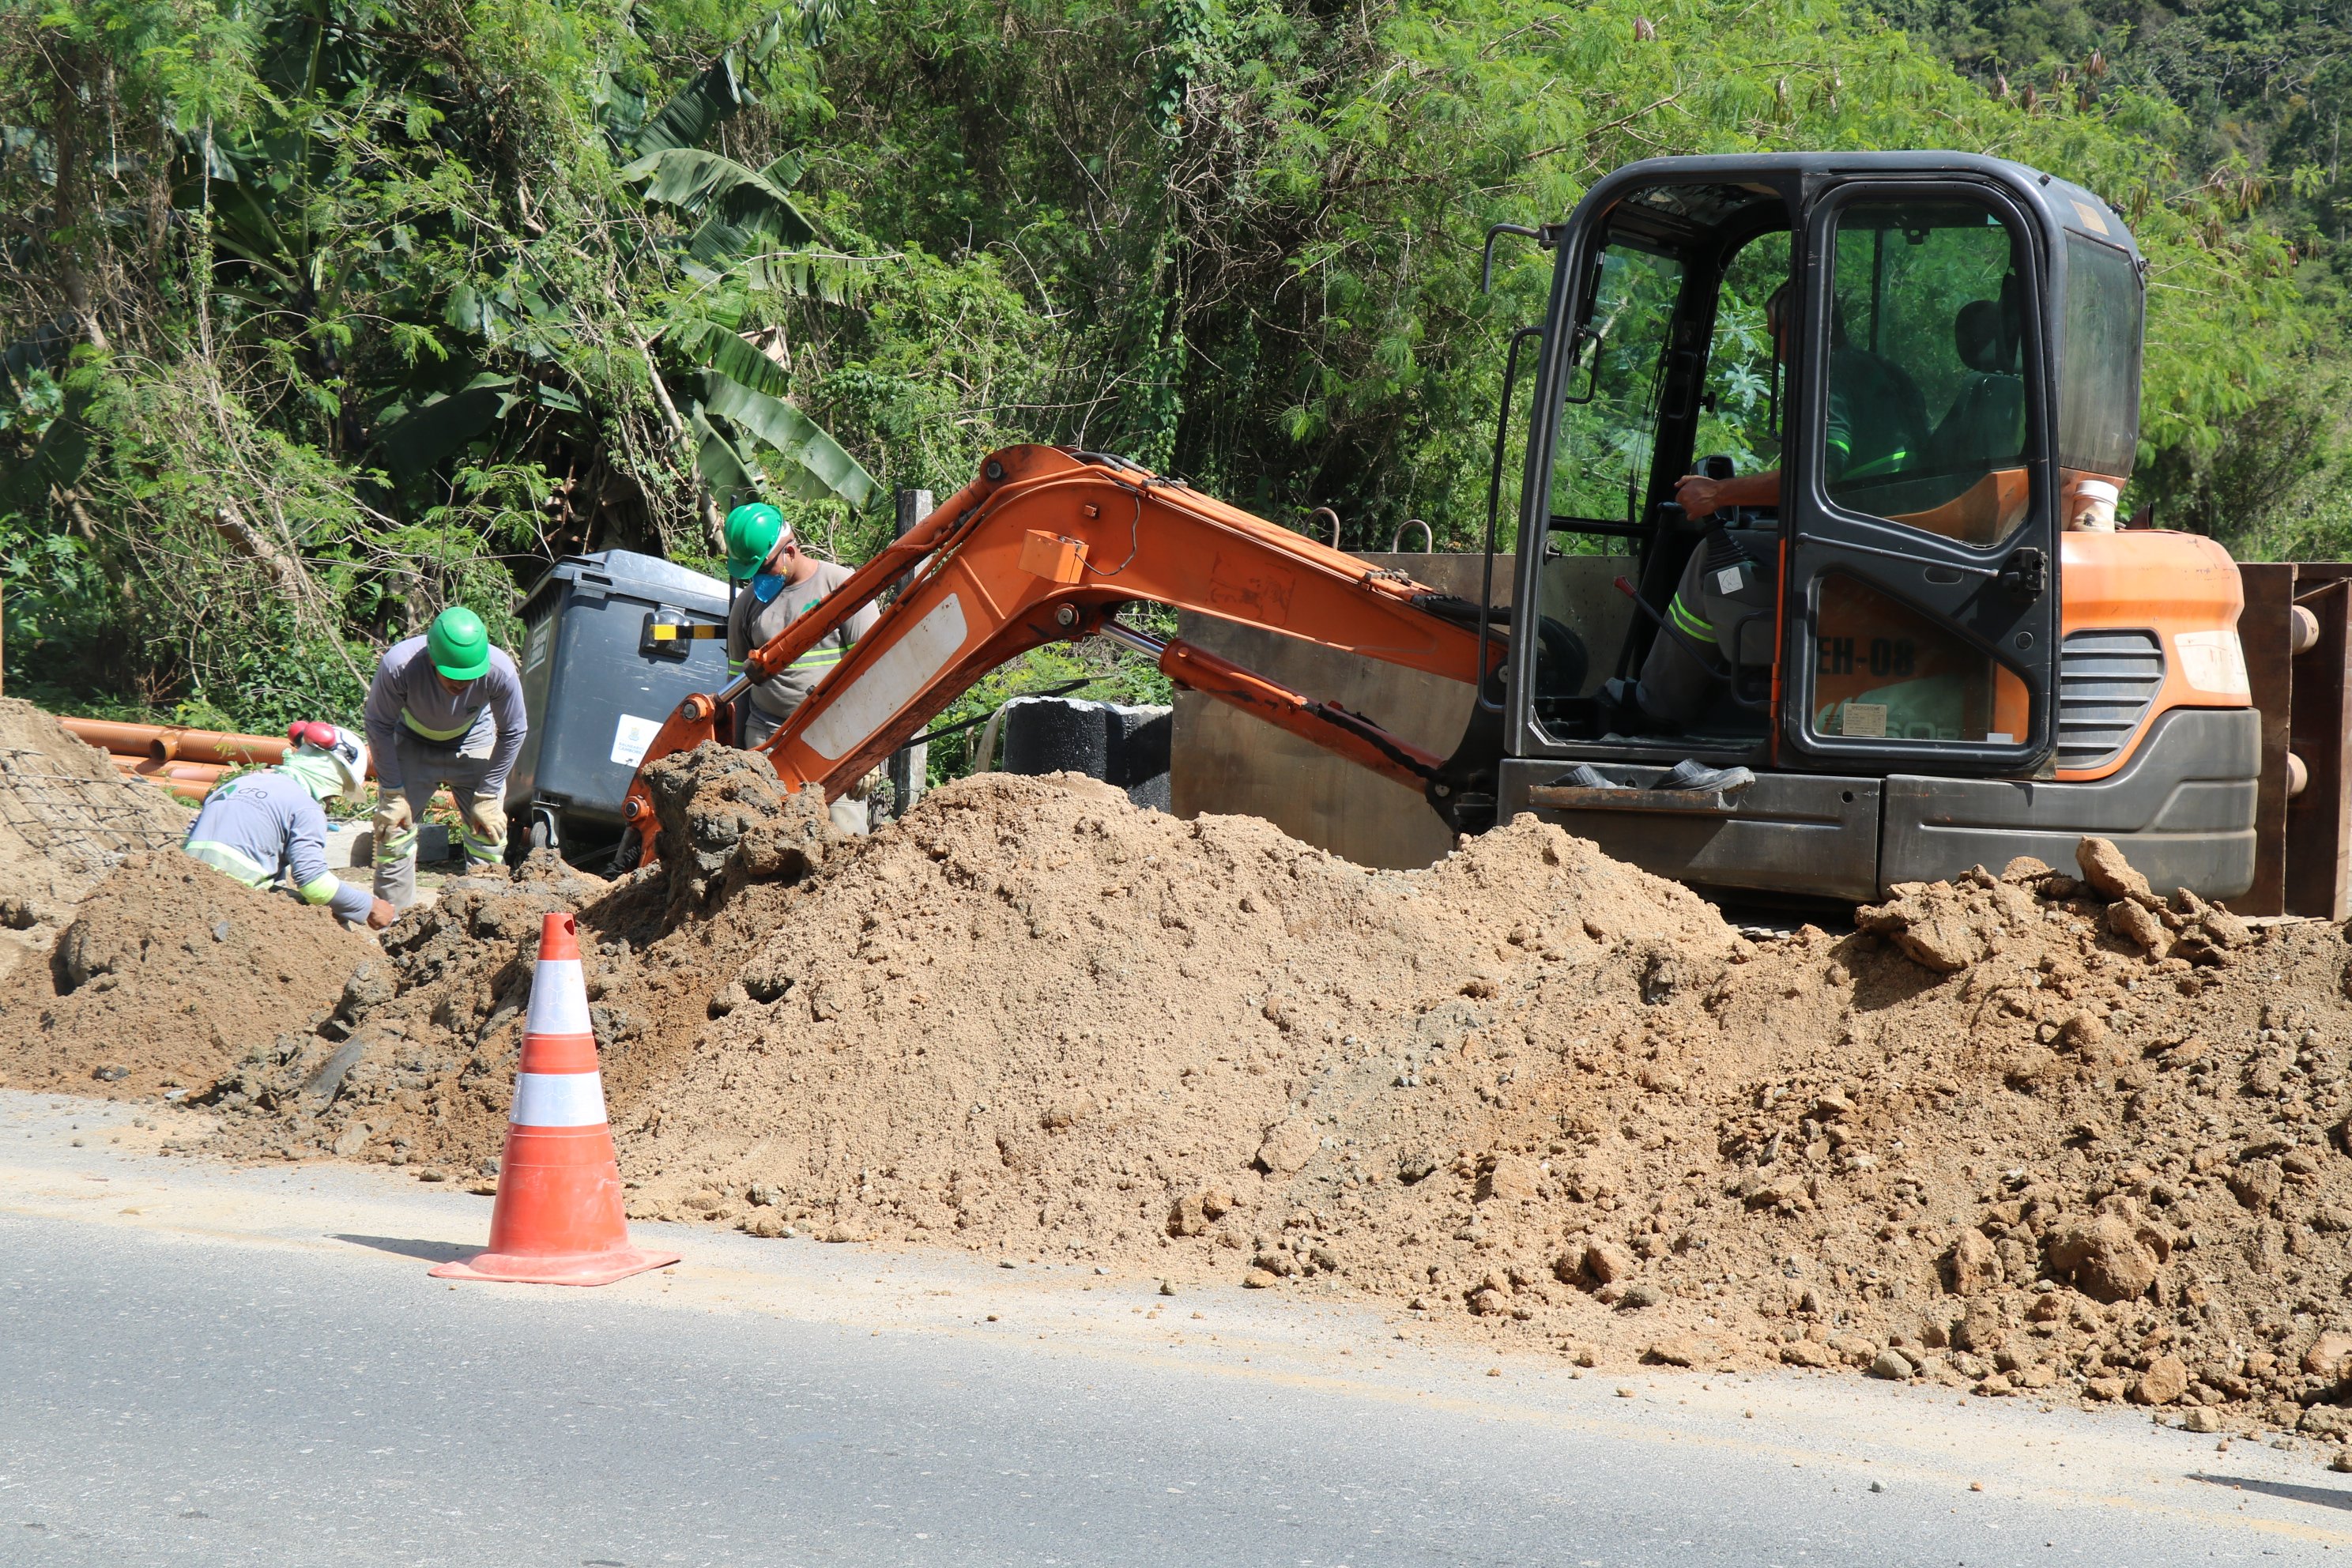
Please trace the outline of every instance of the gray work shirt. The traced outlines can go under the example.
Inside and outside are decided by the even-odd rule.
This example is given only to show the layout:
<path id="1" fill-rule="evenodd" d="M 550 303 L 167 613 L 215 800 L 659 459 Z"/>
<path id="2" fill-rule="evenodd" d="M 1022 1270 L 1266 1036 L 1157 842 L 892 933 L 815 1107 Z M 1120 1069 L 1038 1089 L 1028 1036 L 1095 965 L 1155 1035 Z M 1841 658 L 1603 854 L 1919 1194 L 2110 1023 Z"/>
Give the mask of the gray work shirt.
<path id="1" fill-rule="evenodd" d="M 364 921 L 373 905 L 368 887 L 339 879 L 330 868 L 326 850 L 327 819 L 321 805 L 300 781 L 275 768 L 240 776 L 210 791 L 184 842 L 184 849 L 247 886 L 266 889 L 283 876 L 304 903 L 328 905 L 336 915 L 352 921 Z"/>
<path id="2" fill-rule="evenodd" d="M 747 586 L 738 590 L 729 611 L 727 647 L 730 668 L 738 669 L 751 648 L 764 645 L 851 578 L 852 571 L 836 563 L 819 562 L 811 575 L 797 584 L 786 584 L 774 600 L 762 606 Z M 875 625 L 879 614 L 870 602 L 768 681 L 751 686 L 751 701 L 764 712 L 780 719 L 789 717 L 812 689 Z"/>
<path id="3" fill-rule="evenodd" d="M 528 729 L 520 677 L 512 658 L 498 647 L 489 649 L 489 668 L 484 675 L 451 689 L 443 684 L 426 651 L 426 637 L 418 635 L 396 644 L 383 656 L 371 685 L 365 707 L 365 729 L 381 791 L 387 795 L 404 788 L 394 741 L 404 732 L 432 746 L 471 756 L 489 756 L 491 766 L 479 789 L 483 795 L 503 797 L 506 779 L 522 747 Z"/>

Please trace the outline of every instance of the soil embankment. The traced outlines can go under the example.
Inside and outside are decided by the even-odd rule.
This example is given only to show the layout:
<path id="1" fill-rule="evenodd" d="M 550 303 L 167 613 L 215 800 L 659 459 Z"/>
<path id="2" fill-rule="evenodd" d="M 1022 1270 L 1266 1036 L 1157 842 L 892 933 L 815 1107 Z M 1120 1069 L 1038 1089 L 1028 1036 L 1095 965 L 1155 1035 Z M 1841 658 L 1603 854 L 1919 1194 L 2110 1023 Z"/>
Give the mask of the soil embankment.
<path id="1" fill-rule="evenodd" d="M 51 717 L 21 700 L 0 700 L 0 975 L 7 974 L 27 957 L 48 952 L 81 900 L 128 854 L 176 845 L 193 814 L 152 784 L 121 778 L 104 752 L 78 740 Z"/>
<path id="2" fill-rule="evenodd" d="M 667 863 L 609 887 L 542 860 L 513 879 L 461 882 L 403 922 L 311 1030 L 241 1054 L 209 1089 L 229 1153 L 365 1156 L 478 1183 L 493 1176 L 541 915 L 577 908 L 616 1135 L 635 1211 L 839 1239 L 907 1240 L 1277 1289 L 1366 1294 L 1471 1333 L 1548 1345 L 1581 1361 L 1845 1367 L 1983 1390 L 2159 1405 L 2199 1426 L 2287 1426 L 2329 1440 L 2352 1429 L 2352 1205 L 2345 932 L 2316 921 L 2255 928 L 2191 897 L 2149 889 L 2093 840 L 2080 867 L 2019 866 L 1916 889 L 1861 915 L 1856 934 L 1748 942 L 1694 895 L 1525 818 L 1422 872 L 1366 871 L 1239 817 L 1178 822 L 1086 781 L 985 775 L 942 789 L 874 838 L 845 842 L 755 761 L 712 748 L 656 769 Z"/>

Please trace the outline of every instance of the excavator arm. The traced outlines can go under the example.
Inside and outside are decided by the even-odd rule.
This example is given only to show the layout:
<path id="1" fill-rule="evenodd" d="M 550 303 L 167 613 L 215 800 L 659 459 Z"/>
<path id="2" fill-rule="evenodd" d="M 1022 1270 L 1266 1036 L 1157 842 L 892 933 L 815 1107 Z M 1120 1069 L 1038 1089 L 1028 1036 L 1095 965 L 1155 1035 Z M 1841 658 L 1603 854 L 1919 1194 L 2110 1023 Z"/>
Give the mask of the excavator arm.
<path id="1" fill-rule="evenodd" d="M 745 660 L 743 676 L 720 693 L 687 698 L 650 743 L 624 809 L 646 860 L 653 859 L 657 828 L 642 767 L 713 738 L 719 710 L 753 681 L 772 678 L 910 572 L 896 600 L 761 748 L 788 788 L 815 784 L 835 798 L 910 739 L 983 674 L 1032 647 L 1104 634 L 1152 657 L 1175 684 L 1226 702 L 1443 802 L 1454 787 L 1442 759 L 1335 705 L 1316 700 L 1190 644 L 1150 637 L 1115 618 L 1124 605 L 1143 600 L 1201 612 L 1471 684 L 1494 672 L 1504 653 L 1500 636 L 1482 637 L 1463 604 L 1113 458 L 1024 445 L 992 454 L 979 477 Z"/>

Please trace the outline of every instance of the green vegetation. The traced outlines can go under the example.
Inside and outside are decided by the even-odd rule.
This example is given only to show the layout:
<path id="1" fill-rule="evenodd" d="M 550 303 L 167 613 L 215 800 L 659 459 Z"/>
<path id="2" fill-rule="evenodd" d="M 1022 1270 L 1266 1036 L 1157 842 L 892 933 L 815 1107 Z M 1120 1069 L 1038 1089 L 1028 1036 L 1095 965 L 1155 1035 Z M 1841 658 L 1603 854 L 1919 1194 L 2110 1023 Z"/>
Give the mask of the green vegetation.
<path id="1" fill-rule="evenodd" d="M 1359 549 L 1418 516 L 1454 548 L 1475 542 L 1508 333 L 1540 311 L 1550 258 L 1507 249 L 1492 297 L 1477 292 L 1477 243 L 1487 223 L 1559 218 L 1601 173 L 1653 153 L 1958 145 L 2066 171 L 2125 211 L 2154 261 L 2141 496 L 2248 549 L 2342 552 L 2352 512 L 2335 503 L 2342 211 L 2331 120 L 2344 68 L 2322 13 L 2105 13 L 2097 5 L 1926 0 L 1891 24 L 1832 0 L 1452 0 L 1336 7 L 1298 0 L 807 0 L 781 11 L 731 0 L 0 0 L 0 563 L 11 692 L 266 729 L 309 710 L 351 711 L 376 648 L 462 600 L 510 640 L 513 588 L 555 553 L 619 546 L 709 564 L 722 509 L 751 495 L 776 501 L 822 552 L 854 562 L 887 536 L 893 488 L 957 489 L 993 447 L 1041 439 L 1118 450 L 1284 522 L 1329 504 Z M 1094 654 L 1036 656 L 986 695 L 1100 674 L 1097 694 L 1146 692 L 1157 676 Z"/>
<path id="2" fill-rule="evenodd" d="M 2214 244 L 2238 234 L 2265 234 L 2265 260 L 2276 266 L 2284 245 L 2298 297 L 2280 311 L 2312 352 L 2290 357 L 2276 376 L 2250 375 L 2191 440 L 2160 440 L 2141 467 L 2140 499 L 2156 498 L 2164 519 L 2210 529 L 2247 558 L 2331 558 L 2352 551 L 2352 501 L 2346 499 L 2343 367 L 2348 316 L 2347 223 L 2352 216 L 2352 168 L 2345 164 L 2342 120 L 2352 97 L 2352 18 L 2340 5 L 2295 0 L 2260 4 L 2178 0 L 1887 0 L 1886 14 L 1995 98 L 2033 115 L 2128 124 L 2147 138 L 2174 208 Z M 2189 309 L 2151 320 L 2159 331 L 2195 310 Z"/>

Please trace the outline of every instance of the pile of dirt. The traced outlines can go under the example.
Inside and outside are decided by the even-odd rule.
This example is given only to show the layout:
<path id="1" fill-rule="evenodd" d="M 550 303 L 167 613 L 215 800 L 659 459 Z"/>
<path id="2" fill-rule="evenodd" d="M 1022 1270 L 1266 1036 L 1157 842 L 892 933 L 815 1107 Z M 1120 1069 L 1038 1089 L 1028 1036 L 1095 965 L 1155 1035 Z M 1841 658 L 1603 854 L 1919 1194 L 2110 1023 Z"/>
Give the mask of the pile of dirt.
<path id="1" fill-rule="evenodd" d="M 21 700 L 0 700 L 0 975 L 5 975 L 29 957 L 47 951 L 80 900 L 128 854 L 177 845 L 193 814 L 159 788 L 119 776 L 104 752 L 81 742 L 47 714 Z"/>
<path id="2" fill-rule="evenodd" d="M 575 907 L 632 1212 L 831 1237 L 931 1241 L 1012 1258 L 1076 1258 L 1169 1279 L 1370 1295 L 1472 1334 L 1538 1340 L 1582 1361 L 1843 1367 L 1981 1390 L 2176 1406 L 2192 1425 L 2352 1435 L 2352 1178 L 2346 931 L 2318 921 L 2253 926 L 2185 893 L 2159 897 L 2096 839 L 2065 873 L 2031 862 L 1899 892 L 1841 937 L 1812 929 L 1750 943 L 1696 897 L 1527 817 L 1472 841 L 1428 871 L 1369 871 L 1242 818 L 1171 819 L 1089 781 L 985 775 L 947 787 L 868 840 L 838 840 L 813 797 L 783 797 L 758 762 L 709 747 L 655 769 L 666 863 L 606 889 L 546 862 L 517 879 L 462 883 L 386 934 L 390 972 L 350 989 L 320 1034 L 222 1079 L 225 1150 L 364 1154 L 462 1174 L 494 1172 L 541 914 Z"/>
<path id="3" fill-rule="evenodd" d="M 0 985 L 0 1087 L 103 1094 L 109 1098 L 171 1096 L 202 1100 L 239 1058 L 316 1035 L 354 972 L 376 952 L 373 943 L 282 895 L 254 891 L 174 850 L 131 855 L 83 900 L 46 963 L 26 963 Z"/>
<path id="4" fill-rule="evenodd" d="M 618 1120 L 665 1081 L 709 1023 L 709 999 L 780 921 L 793 883 L 824 863 L 838 839 L 817 795 L 786 798 L 764 761 L 714 744 L 649 770 L 665 833 L 665 862 L 614 888 L 541 850 L 516 870 L 450 880 L 434 905 L 412 910 L 381 936 L 384 957 L 352 981 L 321 1032 L 247 1058 L 222 1079 L 211 1099 L 227 1116 L 214 1145 L 227 1154 L 293 1157 L 324 1151 L 469 1177 L 496 1173 L 539 938 L 546 913 L 580 910 L 583 963 L 606 1094 Z"/>

